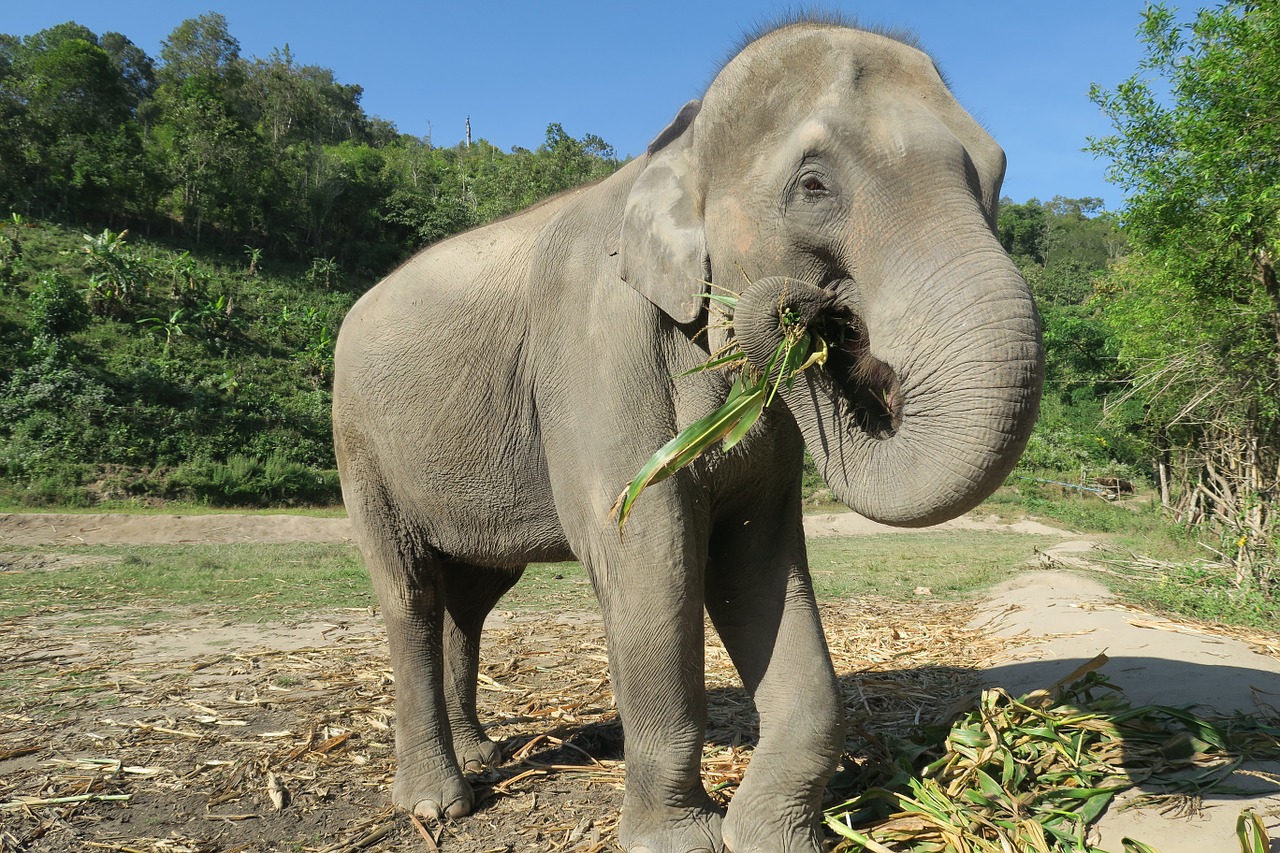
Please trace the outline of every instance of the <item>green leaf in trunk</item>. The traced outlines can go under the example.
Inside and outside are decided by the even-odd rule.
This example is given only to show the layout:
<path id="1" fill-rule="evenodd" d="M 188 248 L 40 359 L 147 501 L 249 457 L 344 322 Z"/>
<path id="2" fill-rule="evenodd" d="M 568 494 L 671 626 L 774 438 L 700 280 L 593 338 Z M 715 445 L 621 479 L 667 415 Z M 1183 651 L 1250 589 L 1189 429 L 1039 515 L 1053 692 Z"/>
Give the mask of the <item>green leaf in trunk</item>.
<path id="1" fill-rule="evenodd" d="M 679 374 L 677 378 L 742 363 L 742 369 L 732 386 L 725 403 L 713 412 L 685 428 L 650 457 L 615 500 L 611 512 L 617 519 L 620 537 L 635 501 L 646 488 L 669 477 L 699 457 L 718 441 L 723 441 L 722 450 L 727 452 L 743 439 L 784 385 L 791 388 L 798 373 L 816 364 L 825 364 L 828 352 L 827 344 L 821 337 L 808 331 L 789 315 L 782 317 L 783 336 L 763 372 L 756 376 L 746 361 L 740 346 L 735 344 L 727 353 L 721 352 L 700 366 Z M 736 297 L 709 293 L 708 298 L 736 308 Z"/>

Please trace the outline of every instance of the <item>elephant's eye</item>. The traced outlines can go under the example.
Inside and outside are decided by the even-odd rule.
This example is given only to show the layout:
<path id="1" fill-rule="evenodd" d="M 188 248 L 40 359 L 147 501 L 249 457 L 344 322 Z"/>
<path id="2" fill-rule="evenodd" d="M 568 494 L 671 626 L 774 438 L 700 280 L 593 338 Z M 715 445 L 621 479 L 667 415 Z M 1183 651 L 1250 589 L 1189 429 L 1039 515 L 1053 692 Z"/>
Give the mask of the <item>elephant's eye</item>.
<path id="1" fill-rule="evenodd" d="M 828 193 L 827 187 L 820 178 L 815 175 L 807 175 L 801 179 L 801 186 L 807 196 L 813 197 L 825 195 Z"/>

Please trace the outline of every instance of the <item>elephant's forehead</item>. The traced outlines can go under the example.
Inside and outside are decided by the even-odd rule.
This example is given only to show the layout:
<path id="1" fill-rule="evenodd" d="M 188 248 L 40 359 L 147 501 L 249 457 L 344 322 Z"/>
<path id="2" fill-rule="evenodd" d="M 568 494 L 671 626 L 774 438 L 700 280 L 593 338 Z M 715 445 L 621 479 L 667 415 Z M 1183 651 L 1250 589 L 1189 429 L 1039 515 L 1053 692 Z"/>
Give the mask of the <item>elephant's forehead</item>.
<path id="1" fill-rule="evenodd" d="M 795 27 L 778 31 L 752 43 L 719 74 L 704 98 L 704 115 L 727 119 L 722 131 L 733 133 L 738 139 L 768 136 L 782 128 L 796 129 L 801 121 L 821 110 L 831 119 L 856 115 L 864 117 L 876 109 L 875 99 L 885 96 L 902 97 L 908 92 L 925 103 L 945 110 L 952 99 L 929 56 L 909 46 L 876 34 L 840 28 Z M 700 131 L 716 136 L 719 132 L 704 126 Z"/>
<path id="2" fill-rule="evenodd" d="M 913 83 L 930 86 L 942 83 L 931 57 L 920 50 L 889 37 L 856 29 L 828 26 L 798 25 L 770 33 L 750 44 L 728 64 L 720 76 L 731 86 L 745 75 L 754 83 L 782 79 L 793 81 L 793 85 L 810 86 L 822 90 L 833 84 L 845 89 L 854 89 L 888 80 L 909 85 Z M 717 86 L 714 82 L 707 96 L 712 97 Z"/>

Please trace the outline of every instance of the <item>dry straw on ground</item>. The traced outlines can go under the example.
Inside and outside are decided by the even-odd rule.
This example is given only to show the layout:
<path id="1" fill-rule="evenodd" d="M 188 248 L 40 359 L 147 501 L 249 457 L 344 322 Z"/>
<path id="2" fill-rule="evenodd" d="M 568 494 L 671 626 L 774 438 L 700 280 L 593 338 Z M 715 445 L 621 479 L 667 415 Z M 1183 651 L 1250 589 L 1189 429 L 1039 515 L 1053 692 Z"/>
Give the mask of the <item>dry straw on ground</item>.
<path id="1" fill-rule="evenodd" d="M 11 619 L 0 632 L 0 853 L 103 850 L 125 853 L 220 853 L 291 850 L 319 853 L 406 850 L 482 853 L 614 851 L 623 780 L 621 732 L 610 693 L 603 630 L 595 614 L 504 613 L 487 632 L 480 686 L 482 716 L 508 756 L 502 766 L 474 779 L 478 812 L 460 821 L 426 826 L 386 805 L 394 769 L 392 679 L 381 623 L 363 610 L 328 615 L 331 624 L 250 626 L 204 616 L 139 628 L 79 627 L 58 613 Z M 951 720 L 977 698 L 977 673 L 1020 641 L 969 627 L 973 606 L 922 599 L 910 602 L 863 598 L 823 606 L 823 615 L 851 726 L 846 759 L 833 785 L 832 803 L 884 781 L 898 762 L 901 742 L 925 726 Z M 758 721 L 724 650 L 707 627 L 708 734 L 701 767 L 706 786 L 723 804 L 731 797 L 750 759 Z"/>
<path id="2" fill-rule="evenodd" d="M 484 718 L 510 758 L 499 768 L 475 780 L 479 812 L 455 823 L 421 827 L 386 807 L 393 770 L 393 684 L 380 623 L 355 611 L 321 631 L 311 622 L 293 632 L 273 625 L 271 647 L 254 641 L 255 627 L 218 625 L 211 620 L 152 625 L 140 631 L 70 626 L 51 616 L 11 619 L 0 641 L 0 852 L 108 850 L 184 853 L 297 849 L 314 852 L 399 849 L 475 853 L 613 850 L 622 785 L 621 734 L 609 689 L 603 632 L 596 616 L 560 618 L 510 613 L 487 633 L 480 689 Z M 975 689 L 975 672 L 986 658 L 1012 642 L 965 628 L 972 611 L 964 605 L 862 599 L 826 606 L 823 614 L 852 722 L 850 772 L 871 761 L 884 741 L 946 716 Z M 708 628 L 709 726 L 702 771 L 708 789 L 727 802 L 745 769 L 756 733 L 756 717 L 722 646 Z M 226 651 L 183 657 L 189 636 L 216 630 L 228 636 Z M 319 640 L 298 646 L 299 635 Z"/>

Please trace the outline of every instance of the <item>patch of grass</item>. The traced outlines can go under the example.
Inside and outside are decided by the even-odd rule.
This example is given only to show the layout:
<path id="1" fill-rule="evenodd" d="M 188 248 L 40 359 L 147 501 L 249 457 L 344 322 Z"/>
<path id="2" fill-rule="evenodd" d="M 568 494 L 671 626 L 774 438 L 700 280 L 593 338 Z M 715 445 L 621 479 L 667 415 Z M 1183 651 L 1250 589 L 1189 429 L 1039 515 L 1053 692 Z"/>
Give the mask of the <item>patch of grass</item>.
<path id="1" fill-rule="evenodd" d="M 1197 539 L 1196 532 L 1171 524 L 1160 512 L 1158 499 L 1146 493 L 1111 503 L 1085 493 L 1060 494 L 1057 486 L 1019 481 L 1013 486 L 1005 486 L 983 504 L 981 510 L 991 510 L 1004 519 L 1028 515 L 1092 535 L 1104 544 L 1103 558 L 1115 574 L 1096 576 L 1124 599 L 1147 610 L 1171 616 L 1238 626 L 1272 629 L 1280 620 L 1280 601 L 1273 590 L 1236 587 L 1233 569 L 1221 563 L 1206 560 L 1211 554 Z"/>
<path id="2" fill-rule="evenodd" d="M 188 545 L 87 547 L 75 549 L 75 554 L 109 558 L 109 562 L 6 574 L 0 589 L 0 618 L 59 613 L 82 624 L 128 624 L 203 611 L 246 622 L 270 621 L 335 608 L 368 607 L 377 603 L 358 551 L 348 544 L 285 544 Z M 1045 537 L 1018 534 L 954 531 L 943 533 L 920 533 L 818 538 L 810 541 L 810 561 L 819 597 L 826 599 L 867 594 L 911 599 L 917 587 L 928 587 L 935 596 L 954 597 L 980 590 L 1013 573 L 1047 543 Z M 597 606 L 591 585 L 581 564 L 530 564 L 520 582 L 498 606 L 509 609 L 594 610 Z M 9 547 L 8 553 L 48 553 L 47 549 Z"/>
<path id="3" fill-rule="evenodd" d="M 974 531 L 949 531 L 872 535 L 816 537 L 808 541 L 809 562 L 818 599 L 830 600 L 867 594 L 911 600 L 919 587 L 928 587 L 934 597 L 956 598 L 982 590 L 1011 576 L 1054 540 L 1032 534 Z M 595 609 L 597 604 L 587 575 L 579 563 L 531 564 L 516 587 L 503 600 L 500 607 L 519 608 Z"/>
<path id="4" fill-rule="evenodd" d="M 502 600 L 498 607 L 509 609 L 548 609 L 552 611 L 595 610 L 597 605 L 592 586 L 585 570 L 578 562 L 560 563 L 536 563 L 528 565 L 520 581 Z"/>
<path id="5" fill-rule="evenodd" d="M 1080 532 L 1137 534 L 1158 536 L 1168 534 L 1171 525 L 1161 516 L 1157 503 L 1147 495 L 1140 495 L 1115 501 L 1107 501 L 1091 493 L 1070 491 L 1066 493 L 1059 486 L 1019 480 L 999 489 L 980 506 L 978 512 L 989 512 L 1008 520 L 1031 516 Z"/>
<path id="6" fill-rule="evenodd" d="M 1126 572 L 1123 566 L 1120 575 L 1106 578 L 1115 591 L 1131 602 L 1153 612 L 1211 622 L 1273 631 L 1280 622 L 1280 601 L 1255 587 L 1241 589 L 1235 585 L 1233 571 L 1223 564 L 1200 562 L 1162 565 L 1158 571 L 1133 566 Z"/>
<path id="7" fill-rule="evenodd" d="M 922 532 L 813 538 L 809 540 L 809 562 L 817 596 L 822 599 L 869 595 L 906 599 L 914 597 L 916 588 L 927 587 L 934 596 L 955 598 L 983 590 L 1015 573 L 1053 540 L 1044 536 L 1002 532 L 970 531 Z"/>
<path id="8" fill-rule="evenodd" d="M 330 608 L 371 606 L 374 602 L 371 585 L 355 548 L 347 545 L 308 543 L 272 545 L 259 544 L 85 547 L 75 553 L 113 557 L 115 562 L 71 567 L 48 572 L 21 572 L 7 575 L 0 591 L 0 618 L 45 613 L 64 613 L 89 623 L 110 624 L 164 618 L 168 608 L 180 609 L 185 616 L 190 609 L 215 611 L 218 615 L 249 621 L 277 619 Z M 35 553 L 40 549 L 12 549 Z"/>
<path id="9" fill-rule="evenodd" d="M 4 495 L 0 493 L 0 513 L 94 514 L 125 513 L 132 515 L 213 515 L 225 514 L 248 515 L 290 515 L 329 518 L 342 518 L 347 516 L 345 507 L 340 504 L 329 506 L 285 506 L 261 508 L 249 507 L 221 507 L 192 501 L 154 501 L 149 499 L 104 501 L 80 506 L 62 505 L 28 505 L 4 500 Z"/>

